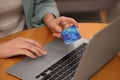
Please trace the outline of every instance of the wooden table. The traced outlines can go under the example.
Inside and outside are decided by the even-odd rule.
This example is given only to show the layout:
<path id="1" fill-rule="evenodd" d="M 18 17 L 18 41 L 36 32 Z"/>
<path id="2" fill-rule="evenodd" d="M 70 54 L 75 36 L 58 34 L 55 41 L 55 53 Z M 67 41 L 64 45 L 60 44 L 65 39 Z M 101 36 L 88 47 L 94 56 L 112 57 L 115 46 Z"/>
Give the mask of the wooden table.
<path id="1" fill-rule="evenodd" d="M 17 37 L 21 36 L 24 37 L 31 38 L 37 41 L 43 45 L 44 45 L 54 39 L 55 38 L 51 36 L 51 32 L 49 31 L 47 27 L 40 27 L 42 28 L 37 28 L 31 29 L 17 33 L 6 37 L 0 39 L 0 42 L 4 42 L 14 38 Z M 120 80 L 120 57 L 117 55 L 114 59 L 109 62 L 109 63 L 93 76 L 90 80 Z M 21 80 L 19 79 L 14 77 L 10 75 L 5 72 L 7 68 L 8 68 L 14 64 L 22 59 L 23 59 L 24 56 L 19 56 L 15 57 L 6 59 L 0 59 L 0 80 Z M 96 23 L 81 23 L 79 24 L 80 28 L 79 26 L 79 31 L 82 37 L 86 38 L 90 38 L 90 36 L 91 36 L 106 26 L 108 24 Z"/>

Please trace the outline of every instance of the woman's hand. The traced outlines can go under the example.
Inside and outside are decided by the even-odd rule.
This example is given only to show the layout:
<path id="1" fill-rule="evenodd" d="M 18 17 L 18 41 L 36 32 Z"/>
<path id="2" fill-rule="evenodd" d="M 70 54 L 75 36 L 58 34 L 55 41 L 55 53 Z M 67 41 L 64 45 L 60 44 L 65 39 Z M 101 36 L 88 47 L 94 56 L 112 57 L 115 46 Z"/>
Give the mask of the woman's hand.
<path id="1" fill-rule="evenodd" d="M 61 38 L 61 34 L 60 33 L 63 29 L 68 27 L 72 25 L 76 25 L 74 26 L 78 27 L 78 23 L 72 18 L 64 17 L 53 18 L 55 17 L 51 14 L 47 14 L 44 18 L 43 20 L 44 22 L 52 32 L 53 34 L 53 36 L 60 38 Z"/>
<path id="2" fill-rule="evenodd" d="M 43 45 L 40 45 L 37 41 L 30 39 L 21 37 L 17 37 L 19 38 L 16 38 L 7 42 L 3 43 L 0 43 L 0 58 L 6 58 L 18 55 L 24 55 L 28 56 L 32 58 L 36 58 L 36 56 L 41 56 L 46 54 L 46 50 L 41 46 Z"/>

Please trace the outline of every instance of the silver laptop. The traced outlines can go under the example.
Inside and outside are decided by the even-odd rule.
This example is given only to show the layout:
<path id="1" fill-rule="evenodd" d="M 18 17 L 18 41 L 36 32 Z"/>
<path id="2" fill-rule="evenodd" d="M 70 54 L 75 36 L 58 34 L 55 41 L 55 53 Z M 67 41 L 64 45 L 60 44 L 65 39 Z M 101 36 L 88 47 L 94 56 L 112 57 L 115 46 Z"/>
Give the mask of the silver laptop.
<path id="1" fill-rule="evenodd" d="M 120 17 L 119 17 L 110 24 L 103 29 L 92 37 L 90 40 L 82 39 L 80 39 L 72 44 L 68 46 L 64 45 L 63 41 L 61 39 L 57 39 L 51 42 L 45 46 L 46 49 L 48 53 L 47 55 L 40 57 L 35 58 L 37 59 L 32 59 L 28 57 L 25 58 L 8 69 L 7 72 L 8 73 L 21 79 L 26 80 L 72 80 L 87 80 L 92 76 L 98 71 L 115 56 L 116 56 L 120 49 L 120 34 L 119 36 L 120 30 Z"/>

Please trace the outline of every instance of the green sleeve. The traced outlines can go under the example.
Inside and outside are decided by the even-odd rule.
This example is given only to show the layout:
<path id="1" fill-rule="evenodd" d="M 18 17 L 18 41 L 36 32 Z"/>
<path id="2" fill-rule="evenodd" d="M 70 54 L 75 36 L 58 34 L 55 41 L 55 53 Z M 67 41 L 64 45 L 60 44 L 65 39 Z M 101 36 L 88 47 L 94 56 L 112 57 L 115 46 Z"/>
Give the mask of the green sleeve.
<path id="1" fill-rule="evenodd" d="M 58 8 L 57 10 L 56 2 L 53 0 L 35 0 L 34 5 L 34 12 L 33 10 L 34 14 L 31 20 L 32 24 L 32 26 L 37 27 L 38 26 L 42 26 L 40 25 L 44 23 L 43 22 L 42 20 L 45 15 L 49 13 L 53 14 L 56 18 L 57 17 L 59 16 Z"/>

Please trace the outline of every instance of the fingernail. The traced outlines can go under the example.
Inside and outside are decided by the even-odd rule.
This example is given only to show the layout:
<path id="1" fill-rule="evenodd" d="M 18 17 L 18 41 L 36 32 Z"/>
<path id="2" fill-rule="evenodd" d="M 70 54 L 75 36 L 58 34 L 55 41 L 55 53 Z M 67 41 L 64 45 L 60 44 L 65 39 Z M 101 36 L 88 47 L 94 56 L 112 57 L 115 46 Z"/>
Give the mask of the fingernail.
<path id="1" fill-rule="evenodd" d="M 57 31 L 60 32 L 63 30 L 60 28 L 58 28 Z"/>
<path id="2" fill-rule="evenodd" d="M 47 54 L 46 50 L 45 52 L 44 50 L 43 54 Z"/>
<path id="3" fill-rule="evenodd" d="M 34 58 L 36 58 L 36 56 L 31 57 Z"/>

